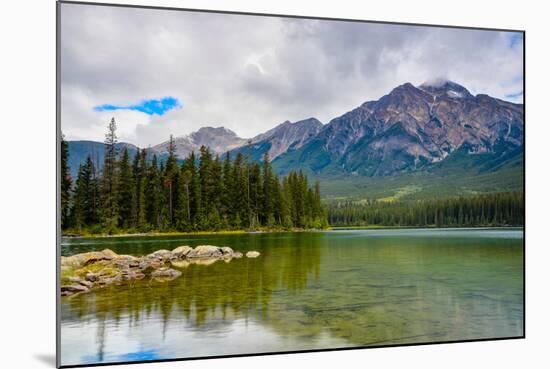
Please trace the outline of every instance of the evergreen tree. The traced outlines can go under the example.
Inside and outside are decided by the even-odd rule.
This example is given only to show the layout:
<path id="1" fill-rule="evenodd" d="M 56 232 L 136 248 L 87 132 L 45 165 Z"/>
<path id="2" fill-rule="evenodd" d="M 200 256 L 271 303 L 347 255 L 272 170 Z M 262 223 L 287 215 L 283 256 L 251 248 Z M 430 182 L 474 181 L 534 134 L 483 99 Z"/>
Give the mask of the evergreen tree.
<path id="1" fill-rule="evenodd" d="M 274 180 L 270 162 L 269 155 L 268 151 L 266 151 L 263 157 L 263 180 L 262 189 L 263 191 L 262 198 L 261 219 L 265 224 L 269 218 L 273 216 L 273 211 L 275 207 L 274 198 L 275 191 L 274 184 Z"/>
<path id="2" fill-rule="evenodd" d="M 232 166 L 229 152 L 227 152 L 224 161 L 222 171 L 222 179 L 224 191 L 221 195 L 221 200 L 220 198 L 221 206 L 221 212 L 229 223 L 233 217 L 232 198 L 233 183 L 232 182 Z"/>
<path id="3" fill-rule="evenodd" d="M 105 157 L 102 171 L 101 192 L 101 216 L 104 228 L 109 233 L 113 233 L 117 228 L 119 215 L 118 202 L 118 182 L 117 159 L 117 148 L 116 123 L 114 117 L 109 124 L 108 129 L 104 143 L 105 147 Z"/>
<path id="4" fill-rule="evenodd" d="M 172 135 L 170 135 L 168 153 L 168 157 L 164 171 L 164 176 L 165 200 L 167 216 L 167 221 L 170 226 L 174 226 L 176 222 L 173 214 L 178 213 L 179 202 L 178 200 L 179 195 L 180 175 L 180 168 L 178 167 L 174 140 Z"/>
<path id="5" fill-rule="evenodd" d="M 200 149 L 200 156 L 198 174 L 200 181 L 201 194 L 202 206 L 204 209 L 204 213 L 209 214 L 213 209 L 211 208 L 215 207 L 215 197 L 220 196 L 214 192 L 215 188 L 215 179 L 212 172 L 212 156 L 209 149 L 203 145 Z"/>
<path id="6" fill-rule="evenodd" d="M 90 175 L 87 171 L 87 168 L 81 164 L 79 168 L 73 196 L 73 203 L 71 211 L 71 222 L 74 227 L 80 231 L 81 231 L 86 222 L 86 214 L 89 185 L 90 179 Z"/>
<path id="7" fill-rule="evenodd" d="M 147 229 L 146 228 L 147 221 L 146 216 L 146 212 L 145 189 L 147 181 L 147 154 L 145 148 L 136 153 L 136 157 L 137 163 L 134 167 L 135 189 L 136 213 L 136 226 L 141 230 Z"/>
<path id="8" fill-rule="evenodd" d="M 147 171 L 147 177 L 145 183 L 145 211 L 147 223 L 152 227 L 156 229 L 160 227 L 161 220 L 160 213 L 162 190 L 160 173 L 157 162 L 157 156 L 153 155 L 152 161 Z"/>
<path id="9" fill-rule="evenodd" d="M 129 154 L 127 148 L 124 148 L 120 162 L 119 177 L 118 203 L 119 213 L 119 224 L 123 229 L 127 229 L 131 227 L 135 227 L 135 216 L 137 207 L 136 203 L 135 182 L 134 174 L 130 162 Z"/>
<path id="10" fill-rule="evenodd" d="M 178 230 L 183 231 L 190 231 L 192 227 L 191 217 L 190 202 L 190 192 L 191 174 L 186 165 L 187 160 L 185 160 L 179 171 L 179 178 L 180 185 L 178 188 L 179 196 L 178 194 L 179 203 L 176 214 L 176 226 Z"/>
<path id="11" fill-rule="evenodd" d="M 88 189 L 86 206 L 85 217 L 85 224 L 89 226 L 97 223 L 99 219 L 98 213 L 100 205 L 99 198 L 99 187 L 96 167 L 93 162 L 91 156 L 88 156 L 85 163 L 84 167 L 88 180 L 87 187 Z"/>
<path id="12" fill-rule="evenodd" d="M 248 184 L 246 178 L 246 170 L 244 167 L 242 154 L 239 152 L 236 156 L 236 158 L 233 164 L 230 180 L 231 187 L 229 190 L 232 201 L 232 212 L 234 215 L 233 222 L 235 228 L 245 227 L 249 225 L 247 221 L 249 213 L 248 208 L 248 202 L 247 198 Z"/>
<path id="13" fill-rule="evenodd" d="M 262 210 L 263 202 L 262 204 L 263 196 L 262 169 L 258 163 L 254 163 L 249 165 L 249 173 L 248 177 L 249 181 L 249 203 L 251 223 L 250 226 L 253 230 L 257 225 L 260 225 L 260 215 Z"/>
<path id="14" fill-rule="evenodd" d="M 71 189 L 72 181 L 69 171 L 68 162 L 69 155 L 68 150 L 68 144 L 65 140 L 63 134 L 61 137 L 61 155 L 60 180 L 61 190 L 60 197 L 61 205 L 60 203 L 61 213 L 61 225 L 62 229 L 66 229 L 69 225 L 70 207 L 70 193 Z"/>
<path id="15" fill-rule="evenodd" d="M 201 194 L 201 183 L 198 171 L 196 165 L 196 157 L 194 152 L 191 152 L 187 159 L 184 162 L 183 171 L 188 181 L 189 195 L 189 211 L 193 229 L 202 229 L 204 222 Z"/>

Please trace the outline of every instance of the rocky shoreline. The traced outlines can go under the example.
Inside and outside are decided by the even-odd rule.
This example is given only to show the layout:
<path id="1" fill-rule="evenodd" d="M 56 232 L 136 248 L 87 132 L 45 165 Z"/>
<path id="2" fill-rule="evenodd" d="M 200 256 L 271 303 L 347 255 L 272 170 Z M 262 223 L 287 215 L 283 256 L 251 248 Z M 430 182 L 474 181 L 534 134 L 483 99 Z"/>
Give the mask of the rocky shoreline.
<path id="1" fill-rule="evenodd" d="M 221 259 L 227 263 L 233 259 L 239 259 L 243 257 L 253 258 L 260 256 L 258 251 L 250 251 L 245 254 L 227 247 L 221 247 L 209 245 L 202 245 L 194 248 L 187 246 L 180 246 L 172 250 L 158 250 L 145 256 L 137 257 L 130 255 L 120 255 L 108 249 L 101 251 L 94 251 L 61 258 L 61 296 L 68 296 L 88 292 L 93 289 L 100 288 L 113 284 L 119 284 L 125 281 L 133 281 L 148 278 L 161 282 L 171 281 L 181 276 L 182 272 L 171 267 L 184 268 L 192 264 L 210 265 Z"/>

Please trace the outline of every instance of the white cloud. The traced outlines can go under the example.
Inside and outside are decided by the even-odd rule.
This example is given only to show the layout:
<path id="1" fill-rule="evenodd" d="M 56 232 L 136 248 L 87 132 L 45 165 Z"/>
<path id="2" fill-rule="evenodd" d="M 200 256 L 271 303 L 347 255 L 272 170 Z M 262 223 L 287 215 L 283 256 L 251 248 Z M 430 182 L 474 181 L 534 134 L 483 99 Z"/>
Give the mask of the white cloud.
<path id="1" fill-rule="evenodd" d="M 114 115 L 119 125 L 119 139 L 145 146 L 166 140 L 169 134 L 182 135 L 206 125 L 227 127 L 246 138 L 264 131 L 287 119 L 292 121 L 314 116 L 324 123 L 368 100 L 377 99 L 404 81 L 419 84 L 430 79 L 444 77 L 462 84 L 474 93 L 484 93 L 501 98 L 521 91 L 523 82 L 522 41 L 511 42 L 511 34 L 497 32 L 359 23 L 200 13 L 62 4 L 62 129 L 69 139 L 88 139 L 101 140 L 110 117 Z M 172 110 L 162 116 L 151 116 L 133 111 L 95 112 L 92 107 L 104 104 L 128 105 L 144 99 L 160 98 L 165 96 L 175 96 L 183 105 L 182 109 Z"/>

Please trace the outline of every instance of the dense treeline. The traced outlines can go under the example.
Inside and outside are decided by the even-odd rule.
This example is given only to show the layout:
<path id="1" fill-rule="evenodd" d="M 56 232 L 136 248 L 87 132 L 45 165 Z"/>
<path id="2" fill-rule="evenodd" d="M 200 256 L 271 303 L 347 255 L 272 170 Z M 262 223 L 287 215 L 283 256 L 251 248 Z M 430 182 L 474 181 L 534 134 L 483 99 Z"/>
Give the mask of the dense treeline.
<path id="1" fill-rule="evenodd" d="M 223 159 L 218 156 L 213 156 L 207 147 L 201 147 L 199 155 L 192 153 L 180 164 L 176 157 L 172 136 L 170 140 L 167 159 L 160 163 L 155 154 L 150 161 L 145 149 L 140 150 L 132 159 L 126 149 L 119 153 L 116 146 L 116 124 L 113 118 L 109 125 L 105 141 L 105 157 L 100 172 L 90 156 L 80 167 L 76 180 L 72 184 L 67 165 L 68 151 L 66 142 L 62 140 L 61 181 L 61 206 L 62 228 L 69 231 L 99 233 L 166 231 L 210 231 L 237 229 L 280 228 L 324 228 L 328 225 L 325 212 L 321 205 L 319 182 L 310 187 L 306 176 L 302 173 L 292 172 L 281 180 L 273 172 L 267 154 L 262 163 L 248 163 L 243 155 L 238 154 L 233 161 L 227 153 Z"/>
<path id="2" fill-rule="evenodd" d="M 391 226 L 435 226 L 439 227 L 452 226 L 519 226 L 524 224 L 524 198 L 522 192 L 497 193 L 483 194 L 472 196 L 420 201 L 394 202 L 369 201 L 363 202 L 346 202 L 330 204 L 327 209 L 329 222 L 332 226 L 366 226 L 370 225 Z"/>

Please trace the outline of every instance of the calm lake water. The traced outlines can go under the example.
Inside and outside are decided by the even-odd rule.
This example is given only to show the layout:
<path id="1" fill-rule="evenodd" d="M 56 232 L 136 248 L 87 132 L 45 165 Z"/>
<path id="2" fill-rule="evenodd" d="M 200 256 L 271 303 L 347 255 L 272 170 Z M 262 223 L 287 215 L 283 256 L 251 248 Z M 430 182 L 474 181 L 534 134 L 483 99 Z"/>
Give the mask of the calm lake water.
<path id="1" fill-rule="evenodd" d="M 353 230 L 312 233 L 296 233 L 85 239 L 65 239 L 62 244 L 62 256 L 108 248 L 118 253 L 144 255 L 159 249 L 172 249 L 180 245 L 208 244 L 231 247 L 238 251 L 257 250 L 262 253 L 258 259 L 235 259 L 230 262 L 219 261 L 211 265 L 193 265 L 181 270 L 184 275 L 173 281 L 164 283 L 145 280 L 61 299 L 61 365 L 196 357 L 267 352 L 382 345 L 523 336 L 523 230 L 431 229 L 427 230 Z"/>

